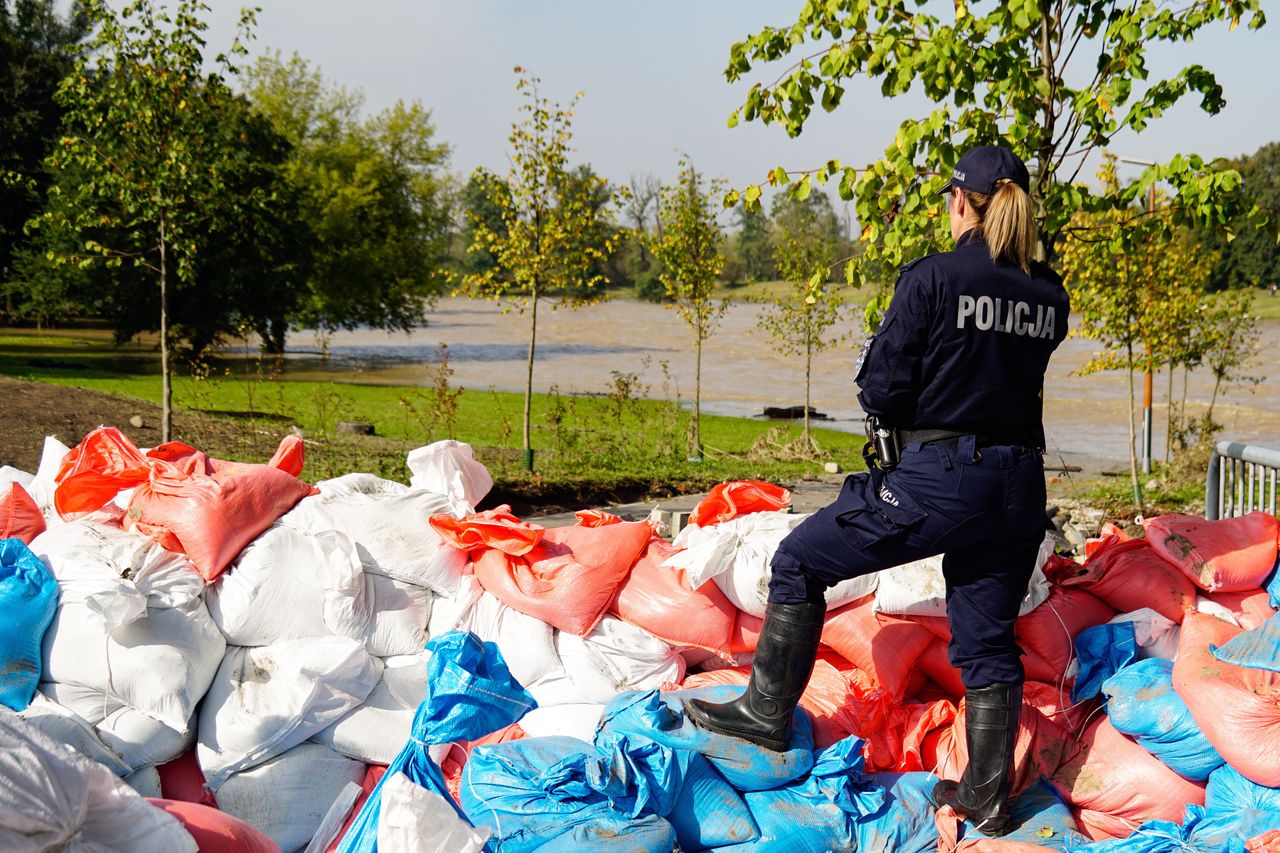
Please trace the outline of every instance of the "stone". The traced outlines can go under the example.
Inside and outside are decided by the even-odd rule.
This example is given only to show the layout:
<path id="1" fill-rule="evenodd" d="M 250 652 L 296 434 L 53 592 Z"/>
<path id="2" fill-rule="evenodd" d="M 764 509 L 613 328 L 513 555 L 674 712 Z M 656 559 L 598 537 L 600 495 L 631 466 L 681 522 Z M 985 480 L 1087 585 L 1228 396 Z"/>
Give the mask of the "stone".
<path id="1" fill-rule="evenodd" d="M 371 436 L 375 434 L 375 429 L 373 424 L 369 423 L 339 420 L 336 425 L 336 432 L 340 434 L 366 435 Z"/>
<path id="2" fill-rule="evenodd" d="M 824 471 L 828 474 L 839 474 L 842 470 L 840 464 L 837 462 L 826 462 L 824 465 Z"/>
<path id="3" fill-rule="evenodd" d="M 137 429 L 143 428 L 145 423 L 144 418 L 140 415 L 136 414 L 130 417 L 129 422 L 130 426 Z"/>

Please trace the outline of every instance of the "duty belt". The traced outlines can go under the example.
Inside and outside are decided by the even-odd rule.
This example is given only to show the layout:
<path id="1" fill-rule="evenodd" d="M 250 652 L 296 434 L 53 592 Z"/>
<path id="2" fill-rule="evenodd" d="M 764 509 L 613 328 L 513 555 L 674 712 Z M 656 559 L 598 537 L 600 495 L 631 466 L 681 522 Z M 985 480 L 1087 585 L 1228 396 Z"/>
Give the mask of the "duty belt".
<path id="1" fill-rule="evenodd" d="M 1038 442 L 1029 439 L 1024 435 L 1009 435 L 1001 436 L 970 431 L 964 431 L 933 429 L 921 429 L 915 430 L 897 429 L 899 448 L 912 443 L 928 444 L 938 442 L 957 443 L 960 438 L 967 435 L 975 435 L 975 446 L 984 447 L 1004 445 L 1036 448 Z"/>

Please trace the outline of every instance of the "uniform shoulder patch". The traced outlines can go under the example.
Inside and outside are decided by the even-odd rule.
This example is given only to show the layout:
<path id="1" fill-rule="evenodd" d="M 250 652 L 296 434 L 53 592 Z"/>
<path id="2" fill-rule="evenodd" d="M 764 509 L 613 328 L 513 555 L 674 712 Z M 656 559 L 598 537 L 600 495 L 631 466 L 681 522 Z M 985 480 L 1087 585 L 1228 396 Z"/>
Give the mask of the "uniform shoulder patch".
<path id="1" fill-rule="evenodd" d="M 913 269 L 922 263 L 941 254 L 941 252 L 932 252 L 908 262 L 899 268 L 899 275 L 904 274 Z"/>

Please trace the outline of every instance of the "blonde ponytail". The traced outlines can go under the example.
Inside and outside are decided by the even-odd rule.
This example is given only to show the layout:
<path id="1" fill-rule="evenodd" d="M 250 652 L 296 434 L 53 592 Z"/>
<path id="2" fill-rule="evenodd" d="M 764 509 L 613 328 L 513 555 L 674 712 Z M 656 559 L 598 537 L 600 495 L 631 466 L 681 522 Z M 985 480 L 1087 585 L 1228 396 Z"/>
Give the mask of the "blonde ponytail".
<path id="1" fill-rule="evenodd" d="M 979 217 L 978 230 L 987 243 L 992 261 L 1003 259 L 1015 264 L 1028 274 L 1036 245 L 1036 230 L 1030 196 L 1012 180 L 1004 179 L 997 183 L 997 190 L 992 196 L 964 190 L 966 198 Z"/>

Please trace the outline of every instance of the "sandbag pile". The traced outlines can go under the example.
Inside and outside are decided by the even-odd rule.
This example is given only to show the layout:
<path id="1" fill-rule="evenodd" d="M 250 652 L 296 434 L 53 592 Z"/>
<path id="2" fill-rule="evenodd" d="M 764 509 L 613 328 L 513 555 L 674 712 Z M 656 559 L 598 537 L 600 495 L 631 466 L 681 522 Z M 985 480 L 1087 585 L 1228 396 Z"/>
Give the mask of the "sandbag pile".
<path id="1" fill-rule="evenodd" d="M 1028 679 L 1015 751 L 1015 815 L 1023 826 L 1010 841 L 967 838 L 959 821 L 926 803 L 934 773 L 955 778 L 966 762 L 963 686 L 950 661 L 941 560 L 935 557 L 829 589 L 822 649 L 799 713 L 793 751 L 778 756 L 694 729 L 679 712 L 680 689 L 730 696 L 746 683 L 765 608 L 771 556 L 804 516 L 787 512 L 787 490 L 761 483 L 727 483 L 714 489 L 672 543 L 652 524 L 585 509 L 572 526 L 548 529 L 518 519 L 505 507 L 474 511 L 493 482 L 466 445 L 444 441 L 409 454 L 410 486 L 359 473 L 311 485 L 301 481 L 302 444 L 289 438 L 266 466 L 224 462 L 176 442 L 143 453 L 115 430 L 103 428 L 69 451 L 51 440 L 37 475 L 0 468 L 0 521 L 14 538 L 0 544 L 0 564 L 27 567 L 0 579 L 0 601 L 21 600 L 27 651 L 24 721 L 152 797 L 194 802 L 244 820 L 283 850 L 400 848 L 423 820 L 440 828 L 461 850 L 720 849 L 1015 850 L 1245 850 L 1246 840 L 1280 828 L 1273 792 L 1280 782 L 1280 582 L 1270 581 L 1277 553 L 1277 520 L 1259 513 L 1218 523 L 1180 514 L 1148 520 L 1145 539 L 1109 527 L 1081 562 L 1056 555 L 1046 538 L 1016 626 Z M 428 642 L 470 636 L 487 651 L 449 640 L 441 648 L 483 667 L 492 689 L 429 702 L 428 666 L 456 666 L 426 650 Z M 445 730 L 448 702 L 518 706 Z"/>

